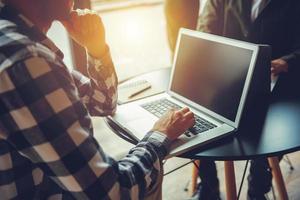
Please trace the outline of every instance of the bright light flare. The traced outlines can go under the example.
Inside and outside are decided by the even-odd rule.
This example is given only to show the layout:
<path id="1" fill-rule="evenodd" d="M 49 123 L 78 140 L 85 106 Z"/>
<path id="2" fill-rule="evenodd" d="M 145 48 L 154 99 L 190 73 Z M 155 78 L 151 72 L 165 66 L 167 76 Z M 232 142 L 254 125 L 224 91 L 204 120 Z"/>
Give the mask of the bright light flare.
<path id="1" fill-rule="evenodd" d="M 132 19 L 128 20 L 124 23 L 122 28 L 124 32 L 123 31 L 125 39 L 129 42 L 135 43 L 138 41 L 140 41 L 146 39 L 145 32 L 145 26 L 143 23 L 136 19 Z"/>

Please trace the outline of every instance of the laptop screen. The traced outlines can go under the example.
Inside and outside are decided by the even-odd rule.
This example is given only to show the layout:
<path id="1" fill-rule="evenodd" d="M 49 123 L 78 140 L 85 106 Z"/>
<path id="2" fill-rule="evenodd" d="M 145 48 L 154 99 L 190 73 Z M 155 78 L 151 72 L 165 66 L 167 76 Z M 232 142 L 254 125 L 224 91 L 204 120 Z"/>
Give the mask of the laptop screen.
<path id="1" fill-rule="evenodd" d="M 177 47 L 177 51 L 172 80 L 170 87 L 171 91 L 207 109 L 222 116 L 230 121 L 235 122 L 237 115 L 239 106 L 247 76 L 247 73 L 251 63 L 253 52 L 253 50 L 232 45 L 218 41 L 204 39 L 185 34 L 181 34 L 181 38 Z"/>

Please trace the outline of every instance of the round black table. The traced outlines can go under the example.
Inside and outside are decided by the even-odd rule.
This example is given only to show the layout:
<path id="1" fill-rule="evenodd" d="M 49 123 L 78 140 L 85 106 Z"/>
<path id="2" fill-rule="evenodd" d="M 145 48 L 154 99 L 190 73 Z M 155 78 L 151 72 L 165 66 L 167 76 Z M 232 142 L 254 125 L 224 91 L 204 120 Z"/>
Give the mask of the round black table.
<path id="1" fill-rule="evenodd" d="M 288 101 L 274 102 L 270 104 L 267 113 L 265 122 L 261 132 L 253 132 L 250 130 L 239 130 L 230 138 L 223 139 L 219 141 L 197 149 L 182 155 L 182 157 L 191 158 L 208 158 L 218 160 L 246 160 L 262 156 L 266 156 L 268 157 L 293 152 L 300 149 L 300 101 L 286 100 Z"/>
<path id="2" fill-rule="evenodd" d="M 277 185 L 281 199 L 288 199 L 283 180 L 278 163 L 278 158 L 275 156 L 296 151 L 300 149 L 300 103 L 299 98 L 289 98 L 272 101 L 269 105 L 264 123 L 260 131 L 254 131 L 249 128 L 245 129 L 241 128 L 236 133 L 231 136 L 198 148 L 183 154 L 179 157 L 194 159 L 208 158 L 212 159 L 225 161 L 225 174 L 227 174 L 226 181 L 229 186 L 227 190 L 227 199 L 236 199 L 236 194 L 234 172 L 233 160 L 247 160 L 264 156 L 269 158 L 269 162 L 273 170 L 272 171 L 278 174 L 273 174 Z M 167 89 L 170 75 L 170 68 L 166 68 L 164 69 L 158 70 L 135 77 L 134 79 L 146 79 L 153 85 Z"/>

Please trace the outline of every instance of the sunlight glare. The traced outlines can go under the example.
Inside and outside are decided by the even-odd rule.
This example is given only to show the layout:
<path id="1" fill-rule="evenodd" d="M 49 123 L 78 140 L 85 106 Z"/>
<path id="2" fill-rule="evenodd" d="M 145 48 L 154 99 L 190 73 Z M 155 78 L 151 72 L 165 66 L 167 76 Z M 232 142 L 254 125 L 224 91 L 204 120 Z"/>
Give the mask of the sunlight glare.
<path id="1" fill-rule="evenodd" d="M 123 26 L 124 34 L 126 40 L 131 43 L 135 43 L 144 39 L 145 35 L 144 30 L 143 23 L 140 22 L 136 19 L 131 19 L 126 21 Z"/>

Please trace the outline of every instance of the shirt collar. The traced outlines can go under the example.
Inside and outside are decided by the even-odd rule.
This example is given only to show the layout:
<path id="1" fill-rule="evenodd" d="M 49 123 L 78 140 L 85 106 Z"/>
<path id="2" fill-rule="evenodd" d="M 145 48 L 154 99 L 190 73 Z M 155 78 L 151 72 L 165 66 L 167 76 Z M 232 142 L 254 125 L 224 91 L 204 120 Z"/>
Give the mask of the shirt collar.
<path id="1" fill-rule="evenodd" d="M 60 57 L 62 60 L 64 56 L 60 49 L 46 36 L 43 32 L 39 30 L 35 24 L 25 16 L 12 7 L 4 3 L 3 0 L 0 0 L 0 20 L 3 19 L 14 22 L 17 26 L 18 31 L 27 36 L 32 40 L 41 44 L 47 47 L 52 51 L 59 57 Z"/>

